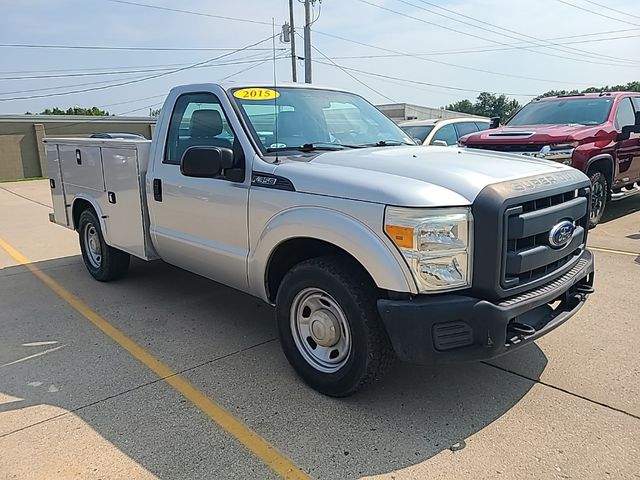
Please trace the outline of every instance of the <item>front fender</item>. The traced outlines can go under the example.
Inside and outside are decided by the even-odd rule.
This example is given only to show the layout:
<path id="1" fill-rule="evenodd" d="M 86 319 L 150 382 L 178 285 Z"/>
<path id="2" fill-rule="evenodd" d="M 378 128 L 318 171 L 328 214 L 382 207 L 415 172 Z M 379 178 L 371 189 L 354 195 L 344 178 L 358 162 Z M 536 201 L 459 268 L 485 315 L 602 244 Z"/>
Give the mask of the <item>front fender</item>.
<path id="1" fill-rule="evenodd" d="M 324 241 L 344 250 L 357 260 L 370 275 L 379 288 L 393 291 L 417 293 L 417 287 L 406 263 L 399 252 L 390 243 L 383 239 L 370 228 L 357 219 L 342 212 L 324 207 L 294 207 L 277 214 L 268 221 L 249 256 L 248 265 L 249 287 L 252 293 L 268 301 L 268 295 L 266 287 L 266 273 L 270 258 L 281 243 L 294 238 L 311 238 Z"/>

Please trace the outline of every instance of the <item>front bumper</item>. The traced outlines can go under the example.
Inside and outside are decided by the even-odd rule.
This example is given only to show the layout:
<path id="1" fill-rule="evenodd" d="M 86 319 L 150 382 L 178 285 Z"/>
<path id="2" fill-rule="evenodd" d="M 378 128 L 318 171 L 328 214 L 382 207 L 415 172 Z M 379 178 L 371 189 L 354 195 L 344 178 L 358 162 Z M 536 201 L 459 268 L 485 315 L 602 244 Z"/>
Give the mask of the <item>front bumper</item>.
<path id="1" fill-rule="evenodd" d="M 580 309 L 593 289 L 594 263 L 592 253 L 585 250 L 573 268 L 557 279 L 532 290 L 494 302 L 457 294 L 423 295 L 407 300 L 378 299 L 378 309 L 398 358 L 404 361 L 421 364 L 428 364 L 490 359 L 512 351 L 546 334 L 566 321 Z"/>

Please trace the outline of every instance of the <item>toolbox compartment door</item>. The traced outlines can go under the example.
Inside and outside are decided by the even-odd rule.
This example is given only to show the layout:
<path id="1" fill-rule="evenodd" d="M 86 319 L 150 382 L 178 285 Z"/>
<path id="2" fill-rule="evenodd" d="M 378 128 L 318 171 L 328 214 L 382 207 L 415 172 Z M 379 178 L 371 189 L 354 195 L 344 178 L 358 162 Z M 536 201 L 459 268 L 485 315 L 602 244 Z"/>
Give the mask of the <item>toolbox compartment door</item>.
<path id="1" fill-rule="evenodd" d="M 57 144 L 45 143 L 45 148 L 49 181 L 50 185 L 53 209 L 53 221 L 61 226 L 71 227 L 67 215 L 64 185 Z"/>
<path id="2" fill-rule="evenodd" d="M 103 192 L 104 188 L 100 147 L 92 145 L 72 144 L 58 143 L 58 149 L 65 185 L 69 187 L 74 187 L 82 189 L 87 189 L 97 192 Z"/>
<path id="3" fill-rule="evenodd" d="M 138 157 L 140 153 L 137 148 L 128 148 L 117 146 L 102 146 L 102 159 L 106 196 L 102 206 L 106 228 L 110 233 L 110 242 L 112 246 L 141 258 L 150 258 L 144 233 L 147 226 L 144 217 L 145 206 L 144 202 L 144 179 L 140 171 Z"/>

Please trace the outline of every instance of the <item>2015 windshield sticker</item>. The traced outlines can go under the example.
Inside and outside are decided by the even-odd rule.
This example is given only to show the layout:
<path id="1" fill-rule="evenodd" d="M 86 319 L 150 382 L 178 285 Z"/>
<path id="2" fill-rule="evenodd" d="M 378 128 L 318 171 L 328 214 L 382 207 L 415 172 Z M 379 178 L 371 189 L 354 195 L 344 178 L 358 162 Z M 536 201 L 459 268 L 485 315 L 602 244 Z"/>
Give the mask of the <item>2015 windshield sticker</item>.
<path id="1" fill-rule="evenodd" d="M 237 90 L 232 94 L 237 98 L 248 100 L 267 100 L 274 99 L 280 96 L 280 93 L 276 91 L 271 89 L 261 88 L 245 88 Z"/>

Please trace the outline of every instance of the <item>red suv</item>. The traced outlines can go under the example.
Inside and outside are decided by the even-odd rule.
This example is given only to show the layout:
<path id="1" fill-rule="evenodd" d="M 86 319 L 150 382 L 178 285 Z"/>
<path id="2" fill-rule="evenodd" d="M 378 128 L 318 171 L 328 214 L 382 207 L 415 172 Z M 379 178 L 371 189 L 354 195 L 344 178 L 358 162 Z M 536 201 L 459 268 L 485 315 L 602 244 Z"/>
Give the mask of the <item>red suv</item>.
<path id="1" fill-rule="evenodd" d="M 640 192 L 640 111 L 640 92 L 613 92 L 596 94 L 583 94 L 538 98 L 524 106 L 506 122 L 505 126 L 468 135 L 460 139 L 460 144 L 470 148 L 479 148 L 526 155 L 553 160 L 575 167 L 588 175 L 592 183 L 590 226 L 594 226 L 600 221 L 608 200 L 616 200 Z"/>

